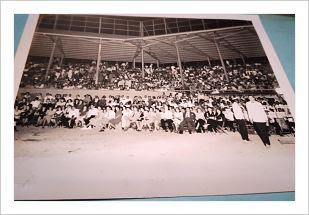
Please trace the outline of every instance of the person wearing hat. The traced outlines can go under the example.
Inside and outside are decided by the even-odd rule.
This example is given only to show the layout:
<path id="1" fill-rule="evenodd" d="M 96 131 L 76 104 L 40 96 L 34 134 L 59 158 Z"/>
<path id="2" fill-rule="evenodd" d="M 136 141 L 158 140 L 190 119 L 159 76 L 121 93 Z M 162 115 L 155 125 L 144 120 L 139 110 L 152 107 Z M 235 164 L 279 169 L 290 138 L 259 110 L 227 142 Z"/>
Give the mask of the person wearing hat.
<path id="1" fill-rule="evenodd" d="M 250 122 L 252 123 L 255 130 L 258 135 L 261 139 L 263 143 L 266 147 L 270 147 L 271 144 L 270 143 L 267 126 L 268 118 L 263 106 L 260 102 L 256 101 L 254 97 L 253 96 L 249 96 L 249 100 L 246 104 L 246 107 L 247 109 Z"/>

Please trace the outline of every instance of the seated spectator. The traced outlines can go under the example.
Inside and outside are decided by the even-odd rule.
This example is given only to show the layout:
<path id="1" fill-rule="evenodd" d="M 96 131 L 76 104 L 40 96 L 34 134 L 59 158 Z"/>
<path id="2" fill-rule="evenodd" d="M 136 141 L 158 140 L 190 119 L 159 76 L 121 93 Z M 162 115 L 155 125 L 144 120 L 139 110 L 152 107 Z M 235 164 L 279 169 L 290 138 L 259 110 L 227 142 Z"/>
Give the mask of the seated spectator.
<path id="1" fill-rule="evenodd" d="M 99 83 L 95 86 L 95 80 L 96 66 L 92 63 L 69 63 L 60 67 L 57 65 L 52 66 L 49 77 L 45 78 L 47 63 L 36 63 L 33 61 L 27 61 L 21 82 L 21 87 L 50 88 L 48 87 L 63 89 L 93 89 L 97 88 L 127 90 L 169 90 L 181 88 L 181 78 L 179 68 L 174 66 L 161 67 L 153 69 L 153 65 L 145 65 L 145 76 L 143 79 L 141 73 L 141 68 L 130 68 L 127 63 L 125 67 L 110 64 L 109 66 L 107 62 L 102 63 L 99 68 Z M 278 84 L 269 64 L 249 64 L 245 67 L 240 65 L 231 65 L 226 68 L 228 73 L 229 83 L 226 79 L 222 66 L 217 66 L 211 67 L 193 63 L 184 68 L 183 74 L 185 84 L 190 86 L 191 89 L 197 89 L 217 92 L 224 91 L 238 91 L 247 90 L 274 89 Z"/>
<path id="2" fill-rule="evenodd" d="M 43 118 L 42 124 L 42 128 L 44 128 L 44 126 L 50 126 L 53 118 L 54 116 L 55 111 L 52 106 L 48 106 L 48 108 Z"/>
<path id="3" fill-rule="evenodd" d="M 178 133 L 179 130 L 179 126 L 181 122 L 182 122 L 184 118 L 183 117 L 183 112 L 181 112 L 180 108 L 176 107 L 174 112 L 173 114 L 174 118 L 173 116 L 173 121 L 175 125 L 175 128 Z"/>
<path id="4" fill-rule="evenodd" d="M 68 128 L 81 127 L 96 128 L 102 131 L 107 129 L 111 130 L 116 129 L 118 124 L 125 132 L 129 129 L 140 131 L 146 130 L 153 131 L 166 131 L 182 133 L 186 130 L 192 133 L 196 131 L 201 133 L 207 130 L 212 132 L 225 131 L 235 131 L 234 122 L 242 120 L 242 126 L 245 127 L 249 120 L 246 108 L 244 105 L 249 97 L 242 94 L 232 95 L 199 95 L 202 93 L 184 92 L 175 94 L 162 92 L 161 95 L 155 96 L 144 95 L 142 96 L 128 96 L 120 95 L 100 96 L 94 95 L 93 97 L 88 94 L 84 96 L 77 96 L 73 99 L 71 95 L 63 95 L 57 94 L 53 97 L 50 93 L 46 95 L 44 100 L 40 94 L 33 94 L 27 93 L 18 96 L 15 102 L 14 111 L 14 120 L 15 130 L 19 126 L 64 126 Z M 288 109 L 285 101 L 277 95 L 255 96 L 257 101 L 259 101 L 267 111 L 267 123 L 277 129 L 277 134 L 283 134 L 281 129 L 289 128 L 289 133 L 294 133 L 295 122 Z M 234 108 L 237 102 L 238 109 Z"/>
<path id="5" fill-rule="evenodd" d="M 191 135 L 192 133 L 195 129 L 194 130 L 195 126 L 195 117 L 196 117 L 194 113 L 193 113 L 189 107 L 188 106 L 185 110 L 185 112 L 183 114 L 183 118 L 184 118 L 182 122 L 180 123 L 179 128 L 179 133 L 182 134 L 183 134 L 183 133 L 185 129 L 185 126 Z"/>
<path id="6" fill-rule="evenodd" d="M 205 119 L 204 114 L 201 109 L 202 108 L 198 107 L 196 113 L 195 112 L 196 118 L 196 123 L 195 128 L 196 126 L 196 131 L 199 133 L 204 133 L 205 131 L 205 125 L 206 123 Z"/>
<path id="7" fill-rule="evenodd" d="M 93 104 L 91 104 L 89 109 L 84 119 L 84 120 L 86 127 L 88 127 L 88 123 L 89 124 L 91 119 L 95 117 L 98 113 L 98 111 Z"/>
<path id="8" fill-rule="evenodd" d="M 161 122 L 161 126 L 164 131 L 169 132 L 167 131 L 173 132 L 173 114 L 169 107 L 164 107 L 166 108 L 162 108 Z"/>

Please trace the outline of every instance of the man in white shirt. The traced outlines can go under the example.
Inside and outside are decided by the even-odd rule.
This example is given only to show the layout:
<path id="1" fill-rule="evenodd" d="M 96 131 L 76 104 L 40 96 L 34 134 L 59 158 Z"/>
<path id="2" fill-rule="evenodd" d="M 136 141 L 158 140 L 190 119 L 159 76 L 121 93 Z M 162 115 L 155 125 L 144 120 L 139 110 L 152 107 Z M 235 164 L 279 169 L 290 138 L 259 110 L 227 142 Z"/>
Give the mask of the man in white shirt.
<path id="1" fill-rule="evenodd" d="M 239 104 L 237 99 L 234 99 L 232 106 L 233 113 L 239 128 L 239 132 L 241 136 L 244 141 L 249 141 L 247 126 L 246 125 L 245 116 L 240 104 Z"/>
<path id="2" fill-rule="evenodd" d="M 168 108 L 162 108 L 161 123 L 162 128 L 163 128 L 167 133 L 169 128 L 170 132 L 173 132 L 173 114 L 171 110 L 170 112 L 170 108 L 166 107 Z"/>
<path id="3" fill-rule="evenodd" d="M 75 125 L 75 121 L 76 119 L 79 115 L 79 110 L 74 108 L 74 106 L 69 105 L 67 108 L 65 116 L 64 123 L 67 128 L 73 128 Z"/>
<path id="4" fill-rule="evenodd" d="M 38 109 L 41 103 L 42 102 L 40 102 L 38 97 L 36 97 L 35 100 L 30 103 L 31 104 L 33 109 L 36 108 L 34 109 Z"/>
<path id="5" fill-rule="evenodd" d="M 227 107 L 229 108 L 224 108 L 223 114 L 224 114 L 226 120 L 225 122 L 225 126 L 229 128 L 230 128 L 230 130 L 234 132 L 236 131 L 234 126 L 235 118 L 234 120 L 234 115 L 231 109 L 232 108 Z"/>
<path id="6" fill-rule="evenodd" d="M 246 107 L 248 112 L 249 119 L 253 124 L 254 128 L 258 135 L 261 139 L 266 147 L 268 147 L 271 145 L 270 142 L 268 134 L 268 132 L 266 124 L 268 122 L 268 118 L 264 108 L 262 104 L 254 99 L 254 97 L 250 96 L 249 95 L 249 100 L 251 100 L 246 103 Z"/>
<path id="7" fill-rule="evenodd" d="M 95 108 L 93 104 L 91 104 L 89 109 L 87 113 L 85 118 L 84 119 L 85 124 L 87 127 L 91 119 L 98 115 L 98 111 L 97 108 Z"/>

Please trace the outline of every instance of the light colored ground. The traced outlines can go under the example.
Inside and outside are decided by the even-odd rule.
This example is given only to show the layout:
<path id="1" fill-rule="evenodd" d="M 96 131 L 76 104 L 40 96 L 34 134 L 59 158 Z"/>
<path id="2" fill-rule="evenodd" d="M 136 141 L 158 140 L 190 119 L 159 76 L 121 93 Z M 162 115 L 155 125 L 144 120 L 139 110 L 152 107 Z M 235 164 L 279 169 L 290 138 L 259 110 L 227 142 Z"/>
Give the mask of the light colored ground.
<path id="1" fill-rule="evenodd" d="M 272 148 L 267 150 L 256 135 L 250 135 L 251 141 L 245 145 L 241 140 L 239 133 L 219 134 L 173 134 L 160 132 L 156 133 L 130 131 L 126 132 L 109 131 L 104 133 L 99 133 L 95 130 L 38 128 L 21 128 L 15 135 L 15 200 L 44 199 L 85 199 L 157 197 L 180 196 L 215 195 L 290 191 L 294 191 L 294 144 L 280 144 L 277 136 L 271 136 Z"/>

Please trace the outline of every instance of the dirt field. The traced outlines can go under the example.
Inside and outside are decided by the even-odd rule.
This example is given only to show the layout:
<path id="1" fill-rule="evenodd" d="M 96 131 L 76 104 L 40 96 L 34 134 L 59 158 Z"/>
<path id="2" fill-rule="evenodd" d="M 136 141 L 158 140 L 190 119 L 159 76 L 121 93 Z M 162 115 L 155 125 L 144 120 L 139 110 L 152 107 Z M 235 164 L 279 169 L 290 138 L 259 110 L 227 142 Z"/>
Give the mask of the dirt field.
<path id="1" fill-rule="evenodd" d="M 102 133 L 92 130 L 53 128 L 18 128 L 21 130 L 15 133 L 15 200 L 58 199 L 92 199 L 187 196 L 233 194 L 294 191 L 294 170 L 294 144 L 281 144 L 278 140 L 278 136 L 271 136 L 272 147 L 267 150 L 256 135 L 250 135 L 250 143 L 242 143 L 239 133 L 217 134 L 174 134 L 159 132 L 155 133 L 128 131 L 109 131 Z"/>

